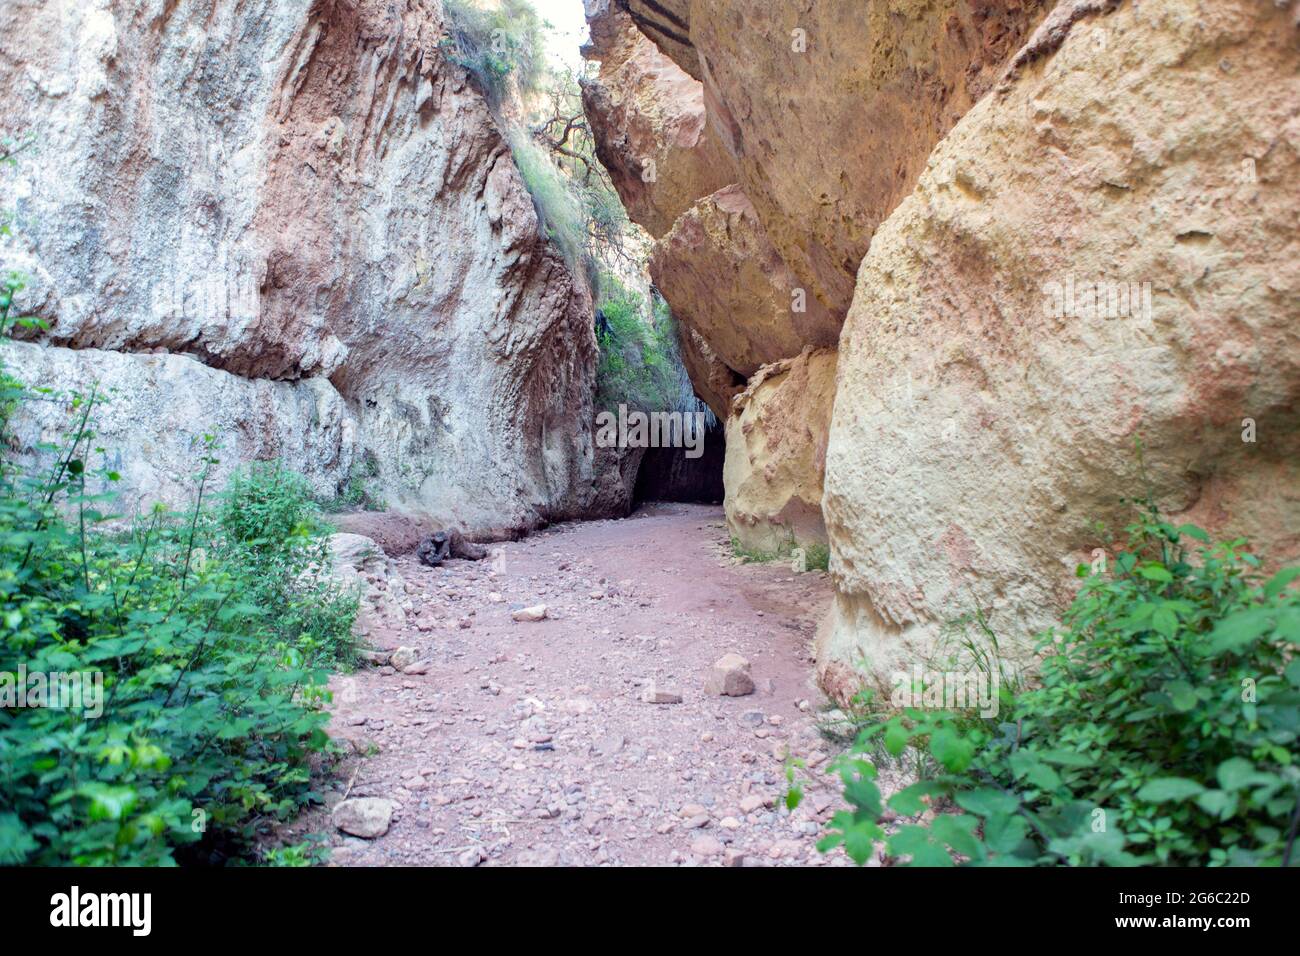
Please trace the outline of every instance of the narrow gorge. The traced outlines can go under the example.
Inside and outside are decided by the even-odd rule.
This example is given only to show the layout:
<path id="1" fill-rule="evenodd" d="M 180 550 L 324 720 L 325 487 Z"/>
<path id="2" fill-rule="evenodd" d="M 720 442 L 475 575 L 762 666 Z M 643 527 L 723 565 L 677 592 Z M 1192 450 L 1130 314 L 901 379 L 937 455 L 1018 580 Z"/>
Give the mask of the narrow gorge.
<path id="1" fill-rule="evenodd" d="M 1089 575 L 1141 571 L 1152 554 L 1122 543 L 1132 521 L 1167 530 L 1152 587 L 1203 566 L 1172 557 L 1182 539 L 1235 542 L 1255 575 L 1300 561 L 1300 0 L 547 0 L 317 0 L 4 0 L 0 5 L 4 303 L 3 371 L 28 391 L 3 414 L 7 459 L 74 483 L 64 515 L 104 510 L 108 534 L 132 535 L 275 462 L 323 517 L 295 582 L 321 571 L 355 597 L 356 662 L 333 675 L 319 713 L 343 752 L 311 764 L 327 793 L 244 833 L 265 854 L 324 832 L 334 865 L 563 864 L 889 865 L 924 852 L 883 850 L 887 823 L 859 850 L 816 848 L 850 797 L 830 766 L 922 670 L 1034 686 L 1048 633 L 1090 594 Z M 1211 633 L 1218 617 L 1167 590 L 1140 613 L 1163 637 Z M 581 7 L 587 34 L 557 54 L 538 38 Z M 282 520 L 271 497 L 255 499 L 249 549 Z M 885 794 L 918 784 L 910 768 L 880 765 Z M 226 845 L 205 836 L 186 863 L 225 861 Z M 185 595 L 198 516 L 178 560 Z M 1259 601 L 1296 601 L 1283 576 Z M 1282 674 L 1291 650 L 1248 673 Z M 927 803 L 881 820 L 935 817 Z M 16 810 L 35 847 L 51 840 Z M 952 840 L 943 851 L 965 861 L 979 854 Z M 1291 726 L 1272 746 L 1297 753 Z"/>

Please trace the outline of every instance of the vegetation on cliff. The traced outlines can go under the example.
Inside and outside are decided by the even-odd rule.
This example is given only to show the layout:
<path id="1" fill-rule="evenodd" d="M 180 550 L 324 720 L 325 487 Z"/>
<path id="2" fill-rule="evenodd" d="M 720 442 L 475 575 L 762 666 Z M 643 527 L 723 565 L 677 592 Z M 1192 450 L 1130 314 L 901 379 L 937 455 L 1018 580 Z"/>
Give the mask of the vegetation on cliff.
<path id="1" fill-rule="evenodd" d="M 1298 567 L 1265 578 L 1242 540 L 1214 543 L 1195 525 L 1172 526 L 1149 503 L 1133 523 L 1110 568 L 1079 566 L 1082 587 L 1059 630 L 1042 635 L 1037 686 L 1016 693 L 1003 679 L 1000 710 L 987 720 L 948 710 L 911 706 L 868 723 L 838 767 L 849 809 L 836 815 L 823 849 L 843 845 L 852 858 L 863 864 L 882 840 L 890 856 L 918 865 L 1207 865 L 1288 865 L 1294 861 L 1300 809 L 1300 662 L 1300 591 L 1288 586 L 1300 576 Z M 920 779 L 884 800 L 876 783 L 878 760 L 903 759 Z M 886 823 L 887 810 L 904 821 Z"/>
<path id="2" fill-rule="evenodd" d="M 251 838 L 269 822 L 290 816 L 314 797 L 309 782 L 311 756 L 327 752 L 325 682 L 332 668 L 350 663 L 357 598 L 338 589 L 330 576 L 328 538 L 301 478 L 269 462 L 243 469 L 214 497 L 209 480 L 219 446 L 214 435 L 197 440 L 194 507 L 182 513 L 159 506 L 130 520 L 112 513 L 112 488 L 120 476 L 96 463 L 95 412 L 103 400 L 94 384 L 83 394 L 36 394 L 6 374 L 0 401 L 66 401 L 70 416 L 67 435 L 59 445 L 40 449 L 49 467 L 33 470 L 6 459 L 0 469 L 0 864 L 149 864 L 215 861 L 247 852 Z M 0 317 L 7 320 L 12 291 L 0 298 Z"/>

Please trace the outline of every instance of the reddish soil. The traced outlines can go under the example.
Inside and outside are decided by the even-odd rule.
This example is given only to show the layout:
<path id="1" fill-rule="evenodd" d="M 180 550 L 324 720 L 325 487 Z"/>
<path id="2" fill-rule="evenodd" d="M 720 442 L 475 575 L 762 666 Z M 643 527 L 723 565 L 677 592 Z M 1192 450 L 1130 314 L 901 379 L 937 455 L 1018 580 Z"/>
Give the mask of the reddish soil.
<path id="1" fill-rule="evenodd" d="M 409 555 L 395 561 L 420 624 L 371 635 L 377 646 L 413 648 L 428 671 L 420 675 L 373 666 L 336 678 L 332 734 L 352 743 L 352 753 L 332 768 L 327 808 L 346 797 L 379 796 L 398 803 L 389 832 L 371 841 L 348 836 L 333 828 L 326 808 L 310 812 L 279 834 L 290 843 L 311 832 L 328 832 L 335 865 L 844 864 L 842 853 L 821 856 L 814 847 L 822 825 L 840 805 L 832 780 L 821 772 L 831 749 L 814 725 L 824 701 L 811 679 L 810 639 L 830 596 L 825 572 L 794 573 L 788 564 L 733 564 L 719 507 L 652 504 L 628 519 L 560 525 L 500 548 L 503 558 L 425 568 Z M 735 698 L 706 695 L 703 685 L 712 663 L 731 650 L 750 660 L 757 691 Z M 793 815 L 784 809 L 785 757 L 789 751 L 817 766 L 817 782 Z M 682 696 L 681 704 L 650 704 L 640 698 L 646 682 Z M 512 621 L 512 609 L 547 604 L 548 619 L 530 624 Z"/>

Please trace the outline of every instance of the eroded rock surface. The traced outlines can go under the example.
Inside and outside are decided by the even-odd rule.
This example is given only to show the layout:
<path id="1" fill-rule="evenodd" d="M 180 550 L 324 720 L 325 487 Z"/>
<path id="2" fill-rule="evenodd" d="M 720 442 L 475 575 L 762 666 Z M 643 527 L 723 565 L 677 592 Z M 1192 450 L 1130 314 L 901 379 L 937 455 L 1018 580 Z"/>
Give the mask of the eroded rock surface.
<path id="1" fill-rule="evenodd" d="M 746 550 L 780 554 L 795 548 L 828 543 L 821 508 L 827 441 L 836 374 L 836 353 L 832 350 L 808 350 L 795 358 L 764 367 L 751 381 L 749 387 L 733 401 L 733 413 L 727 423 L 727 454 L 724 467 L 725 501 L 728 528 L 733 538 Z"/>
<path id="2" fill-rule="evenodd" d="M 1001 93 L 981 101 L 936 149 L 916 190 L 878 231 L 860 272 L 854 305 L 843 335 L 827 465 L 825 508 L 838 596 L 819 648 L 824 673 L 864 663 L 878 680 L 933 652 L 944 623 L 979 607 L 990 613 L 1005 652 L 1054 619 L 1071 595 L 1071 572 L 1101 541 L 1093 521 L 1121 530 L 1131 513 L 1119 498 L 1145 493 L 1135 443 L 1140 440 L 1150 490 L 1175 522 L 1193 521 L 1229 538 L 1242 533 L 1274 561 L 1300 553 L 1300 267 L 1300 125 L 1300 35 L 1293 13 L 1269 3 L 1166 1 L 1139 5 L 1079 4 L 1085 15 L 1057 20 L 1023 58 Z"/>
<path id="3" fill-rule="evenodd" d="M 732 162 L 706 121 L 703 87 L 660 51 L 634 25 L 627 15 L 615 10 L 605 25 L 609 35 L 597 48 L 601 59 L 600 80 L 583 82 L 583 103 L 596 140 L 598 158 L 609 172 L 631 218 L 656 238 L 668 231 L 674 220 L 699 199 L 735 181 Z"/>
<path id="4" fill-rule="evenodd" d="M 426 513 L 460 527 L 531 527 L 551 518 L 582 513 L 594 495 L 591 394 L 596 351 L 589 291 L 539 233 L 531 200 L 483 98 L 441 54 L 441 10 L 434 1 L 209 0 L 185 5 L 108 0 L 53 4 L 16 0 L 0 10 L 0 96 L 9 129 L 30 135 L 37 146 L 8 175 L 7 191 L 17 198 L 14 239 L 3 248 L 3 264 L 31 277 L 19 307 L 52 323 L 44 341 L 79 352 L 96 348 L 144 361 L 140 353 L 168 352 L 220 373 L 223 392 L 250 391 L 258 381 L 276 381 L 339 396 L 353 427 L 339 449 L 337 416 L 270 421 L 270 432 L 299 429 L 302 452 L 287 456 L 322 482 L 345 482 L 350 457 L 377 463 L 376 490 L 393 507 Z M 171 410 L 168 428 L 188 437 L 216 425 L 197 399 Z M 33 382 L 62 390 L 110 369 L 87 358 L 70 375 Z M 127 377 L 104 386 L 126 386 L 140 377 L 127 362 L 113 365 Z M 68 364 L 50 360 L 40 370 L 59 373 Z"/>
<path id="5" fill-rule="evenodd" d="M 807 295 L 765 234 L 750 201 L 738 186 L 728 186 L 694 204 L 655 246 L 650 262 L 651 276 L 669 302 L 680 325 L 697 332 L 724 365 L 748 379 L 760 366 L 799 354 L 805 346 L 835 346 L 840 322 L 814 297 Z"/>

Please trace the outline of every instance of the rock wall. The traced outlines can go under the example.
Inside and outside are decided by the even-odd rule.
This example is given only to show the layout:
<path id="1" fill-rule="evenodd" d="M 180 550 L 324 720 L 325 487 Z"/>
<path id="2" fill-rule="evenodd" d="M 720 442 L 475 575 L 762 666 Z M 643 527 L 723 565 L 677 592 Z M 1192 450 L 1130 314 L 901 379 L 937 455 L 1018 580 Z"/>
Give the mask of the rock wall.
<path id="1" fill-rule="evenodd" d="M 376 492 L 393 506 L 477 529 L 524 528 L 599 508 L 602 499 L 591 433 L 595 346 L 590 292 L 539 233 L 533 205 L 483 97 L 440 50 L 442 13 L 436 0 L 90 0 L 13 0 L 0 9 L 0 98 L 8 130 L 30 135 L 34 146 L 4 178 L 5 193 L 16 203 L 15 238 L 3 246 L 3 264 L 31 277 L 19 307 L 51 322 L 41 342 L 64 351 L 36 360 L 22 352 L 16 373 L 60 390 L 99 380 L 133 395 L 110 427 L 134 497 L 172 496 L 172 476 L 183 466 L 145 439 L 158 428 L 182 440 L 215 427 L 259 438 L 231 442 L 236 456 L 279 456 L 307 473 L 326 495 L 346 480 L 355 460 L 374 464 Z M 154 409 L 166 419 L 128 427 L 126 409 Z M 159 387 L 195 397 L 169 404 Z M 321 415 L 281 414 L 315 404 Z"/>
<path id="2" fill-rule="evenodd" d="M 1271 562 L 1300 555 L 1300 323 L 1299 222 L 1300 4 L 1291 0 L 1063 0 L 1059 2 L 796 2 L 595 0 L 592 30 L 638 29 L 699 85 L 708 126 L 731 160 L 732 184 L 696 198 L 655 247 L 656 281 L 691 335 L 686 362 L 701 396 L 728 409 L 728 519 L 759 543 L 782 531 L 772 519 L 793 484 L 783 463 L 817 461 L 817 422 L 828 418 L 822 505 L 838 599 L 817 640 L 822 682 L 838 696 L 932 656 L 947 624 L 978 607 L 991 615 L 1007 655 L 1024 661 L 1032 633 L 1055 620 L 1073 594 L 1072 569 L 1101 543 L 1092 522 L 1127 523 L 1121 496 L 1141 496 L 1146 481 L 1166 513 L 1226 536 L 1247 535 Z M 835 388 L 818 414 L 758 367 L 786 363 L 826 331 L 826 321 L 778 315 L 781 296 L 804 288 L 839 331 Z M 600 82 L 617 87 L 629 75 L 602 68 Z M 805 515 L 813 490 L 790 495 Z M 1146 478 L 1138 476 L 1137 440 L 1142 444 Z"/>
<path id="3" fill-rule="evenodd" d="M 837 352 L 808 349 L 796 357 L 763 367 L 751 380 L 747 390 L 733 400 L 733 413 L 726 424 L 727 450 L 724 471 L 726 518 L 731 536 L 746 550 L 767 553 L 782 553 L 794 547 L 827 546 L 827 535 L 821 508 L 828 434 L 835 387 Z"/>
<path id="4" fill-rule="evenodd" d="M 1166 0 L 1118 5 L 1081 4 L 1077 20 L 1058 15 L 1020 57 L 1003 87 L 973 108 L 933 153 L 917 188 L 878 231 L 859 274 L 856 297 L 841 342 L 839 378 L 828 453 L 825 505 L 838 596 L 818 649 L 825 669 L 861 661 L 881 676 L 932 650 L 945 622 L 981 606 L 1009 648 L 1024 648 L 1035 630 L 1051 623 L 1071 594 L 1070 573 L 1101 541 L 1092 522 L 1121 530 L 1131 513 L 1119 498 L 1145 491 L 1134 443 L 1140 440 L 1151 490 L 1174 522 L 1198 522 L 1218 536 L 1249 535 L 1257 550 L 1278 560 L 1300 551 L 1300 219 L 1300 36 L 1294 12 L 1251 0 Z"/>

